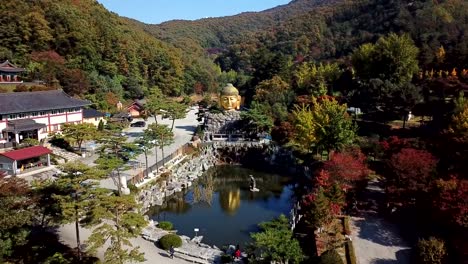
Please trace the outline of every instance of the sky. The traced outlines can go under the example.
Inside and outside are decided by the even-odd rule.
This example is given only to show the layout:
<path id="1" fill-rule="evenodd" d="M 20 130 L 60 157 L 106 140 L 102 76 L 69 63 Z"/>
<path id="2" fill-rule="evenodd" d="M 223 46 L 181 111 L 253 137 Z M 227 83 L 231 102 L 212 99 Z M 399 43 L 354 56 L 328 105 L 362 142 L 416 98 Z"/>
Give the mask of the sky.
<path id="1" fill-rule="evenodd" d="M 175 19 L 193 20 L 202 18 L 211 17 L 229 16 L 249 11 L 260 11 L 280 5 L 287 4 L 291 0 L 97 0 L 109 10 L 123 16 L 135 19 L 150 24 L 156 24 Z"/>

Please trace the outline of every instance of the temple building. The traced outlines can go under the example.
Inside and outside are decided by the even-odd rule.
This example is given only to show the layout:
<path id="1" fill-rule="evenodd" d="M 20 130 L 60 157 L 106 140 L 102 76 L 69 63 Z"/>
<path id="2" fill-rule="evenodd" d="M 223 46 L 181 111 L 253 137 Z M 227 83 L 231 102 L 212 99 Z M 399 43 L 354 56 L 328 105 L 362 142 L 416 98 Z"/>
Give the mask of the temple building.
<path id="1" fill-rule="evenodd" d="M 25 69 L 16 66 L 7 60 L 5 62 L 1 63 L 0 64 L 0 83 L 22 83 L 22 82 L 19 77 L 19 74 L 25 71 Z"/>
<path id="2" fill-rule="evenodd" d="M 90 105 L 90 102 L 83 100 L 71 97 L 61 90 L 53 90 L 50 91 L 7 93 L 0 94 L 0 148 L 5 147 L 11 147 L 12 142 L 20 143 L 26 138 L 32 138 L 37 140 L 41 140 L 47 138 L 48 134 L 60 131 L 63 124 L 68 123 L 83 123 L 83 110 L 84 106 Z"/>
<path id="3" fill-rule="evenodd" d="M 51 150 L 45 147 L 41 146 L 34 146 L 11 151 L 2 153 L 0 153 L 0 170 L 5 171 L 10 175 L 16 175 L 35 170 L 38 168 L 49 166 L 51 165 L 50 156 L 52 152 Z"/>

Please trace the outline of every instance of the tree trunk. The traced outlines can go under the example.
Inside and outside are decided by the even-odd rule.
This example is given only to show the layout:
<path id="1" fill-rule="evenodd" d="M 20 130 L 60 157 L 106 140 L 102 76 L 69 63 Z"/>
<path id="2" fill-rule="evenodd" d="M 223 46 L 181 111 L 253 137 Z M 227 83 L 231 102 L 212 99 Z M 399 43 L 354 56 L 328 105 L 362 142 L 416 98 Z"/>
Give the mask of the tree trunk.
<path id="1" fill-rule="evenodd" d="M 81 148 L 83 140 L 78 140 L 78 151 L 81 155 Z"/>
<path id="2" fill-rule="evenodd" d="M 153 116 L 155 120 L 155 124 L 158 124 L 157 117 L 157 116 L 155 113 Z"/>
<path id="3" fill-rule="evenodd" d="M 80 237 L 79 226 L 79 222 L 78 207 L 76 204 L 78 198 L 78 194 L 76 192 L 75 195 L 75 227 L 76 231 L 77 247 L 79 260 L 82 260 L 81 247 Z"/>
<path id="4" fill-rule="evenodd" d="M 161 148 L 163 160 L 163 168 L 165 165 L 164 158 L 165 160 L 164 153 L 164 147 L 165 146 L 161 145 Z"/>
<path id="5" fill-rule="evenodd" d="M 158 168 L 157 169 L 158 157 L 158 149 L 156 144 L 155 149 L 155 153 L 156 163 L 155 164 L 157 170 Z"/>
<path id="6" fill-rule="evenodd" d="M 122 196 L 122 192 L 121 187 L 122 189 L 122 184 L 120 174 L 119 168 L 115 169 L 117 170 L 118 184 L 118 195 L 121 196 Z"/>
<path id="7" fill-rule="evenodd" d="M 145 150 L 144 152 L 145 156 L 145 160 L 146 164 L 145 163 L 146 167 L 146 177 L 148 177 L 148 160 L 147 151 L 149 150 Z"/>
<path id="8" fill-rule="evenodd" d="M 119 262 L 120 264 L 124 264 L 123 259 L 122 261 L 121 256 L 122 247 L 121 242 L 120 235 L 119 216 L 120 218 L 119 213 L 118 207 L 116 207 L 116 216 L 115 220 L 117 232 L 116 231 L 117 239 L 118 254 Z"/>
<path id="9" fill-rule="evenodd" d="M 172 133 L 174 125 L 175 121 L 175 117 L 173 120 L 172 118 L 172 124 L 170 132 L 171 131 Z"/>

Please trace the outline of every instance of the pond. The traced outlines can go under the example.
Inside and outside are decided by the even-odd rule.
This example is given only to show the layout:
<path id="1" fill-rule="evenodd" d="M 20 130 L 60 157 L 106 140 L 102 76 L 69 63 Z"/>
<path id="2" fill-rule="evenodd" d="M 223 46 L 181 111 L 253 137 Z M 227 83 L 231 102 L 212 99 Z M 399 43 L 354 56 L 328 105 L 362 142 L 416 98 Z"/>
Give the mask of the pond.
<path id="1" fill-rule="evenodd" d="M 288 216 L 293 204 L 293 187 L 290 178 L 273 174 L 263 173 L 238 166 L 215 166 L 203 174 L 193 186 L 183 193 L 177 194 L 171 197 L 161 206 L 156 206 L 150 209 L 149 214 L 154 221 L 168 221 L 172 222 L 179 235 L 185 235 L 191 237 L 195 235 L 195 228 L 199 229 L 198 234 L 203 236 L 202 243 L 219 246 L 234 244 L 244 245 L 251 241 L 250 233 L 258 230 L 258 223 L 271 220 L 281 214 Z M 250 175 L 254 176 L 259 192 L 250 192 Z"/>

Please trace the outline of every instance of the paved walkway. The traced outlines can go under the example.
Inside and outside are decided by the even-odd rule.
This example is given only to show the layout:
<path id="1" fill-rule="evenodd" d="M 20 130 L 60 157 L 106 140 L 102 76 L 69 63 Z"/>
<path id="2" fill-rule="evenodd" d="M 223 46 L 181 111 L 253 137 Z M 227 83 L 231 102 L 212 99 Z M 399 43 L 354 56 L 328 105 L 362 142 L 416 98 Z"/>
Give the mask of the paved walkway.
<path id="1" fill-rule="evenodd" d="M 197 110 L 191 108 L 184 119 L 179 119 L 175 121 L 173 132 L 174 132 L 174 143 L 164 148 L 164 157 L 167 157 L 183 145 L 190 141 L 199 122 L 197 120 Z M 146 122 L 146 126 L 144 128 L 140 127 L 130 127 L 124 130 L 125 134 L 128 136 L 128 141 L 132 142 L 143 134 L 143 130 L 146 129 L 149 124 L 154 123 L 154 118 L 150 117 Z M 123 174 L 127 176 L 128 181 L 131 177 L 141 171 L 145 168 L 145 158 L 144 154 L 140 154 L 137 158 L 132 159 L 140 163 L 141 167 L 125 171 Z M 112 189 L 117 189 L 112 177 L 101 181 L 101 187 Z M 156 163 L 156 156 L 153 148 L 148 156 L 148 167 Z M 158 123 L 161 124 L 172 125 L 172 120 L 166 119 L 162 119 L 158 115 Z M 163 158 L 161 149 L 158 149 L 158 161 Z M 144 120 L 142 119 L 134 119 L 134 122 Z"/>
<path id="2" fill-rule="evenodd" d="M 174 126 L 175 142 L 171 145 L 165 148 L 165 156 L 169 155 L 183 145 L 190 141 L 198 124 L 196 113 L 196 109 L 190 109 L 185 119 L 176 120 Z M 178 258 L 170 259 L 166 251 L 158 248 L 151 242 L 145 240 L 141 237 L 136 238 L 131 240 L 132 245 L 136 247 L 139 246 L 141 252 L 144 252 L 146 260 L 144 263 L 148 264 L 161 263 L 176 264 L 191 263 Z M 72 247 L 76 247 L 76 236 L 74 224 L 60 226 L 58 232 L 62 242 Z M 129 141 L 132 141 L 136 138 L 142 135 L 143 128 L 132 128 L 125 129 L 125 133 L 129 136 Z M 101 180 L 101 187 L 112 189 L 117 189 L 112 179 Z M 80 236 L 83 244 L 92 232 L 88 229 L 80 228 Z M 158 117 L 158 123 L 171 125 L 173 121 L 166 119 L 162 120 Z M 155 155 L 151 154 L 148 158 L 149 164 L 150 165 L 155 163 Z M 102 259 L 104 254 L 104 249 L 100 248 L 96 256 Z M 143 154 L 136 159 L 144 164 L 145 159 Z M 88 163 L 92 163 L 94 158 L 88 158 L 82 160 Z M 153 123 L 155 119 L 151 118 L 147 121 L 147 124 Z M 162 159 L 162 154 L 159 149 L 158 160 Z M 134 121 L 139 121 L 138 119 Z"/>
<path id="3" fill-rule="evenodd" d="M 377 215 L 378 207 L 378 202 L 383 197 L 384 193 L 378 181 L 374 180 L 369 183 L 367 190 L 369 199 L 370 207 L 367 211 L 362 211 L 362 217 L 352 217 L 351 226 L 353 243 L 357 259 L 359 264 L 403 264 L 410 263 L 410 253 L 411 249 L 399 234 L 398 228 L 394 225 Z"/>
<path id="4" fill-rule="evenodd" d="M 173 259 L 168 258 L 168 252 L 157 247 L 152 242 L 144 240 L 141 236 L 136 238 L 131 240 L 132 245 L 135 247 L 140 247 L 140 252 L 144 252 L 146 261 L 137 263 L 150 264 L 184 264 L 191 263 L 176 257 Z M 59 228 L 58 231 L 59 236 L 63 242 L 73 248 L 76 248 L 76 237 L 75 228 L 74 224 L 67 224 L 69 225 L 64 225 Z M 91 229 L 80 228 L 80 233 L 81 243 L 85 242 L 91 234 Z M 97 253 L 97 257 L 103 260 L 104 253 L 104 249 L 101 248 Z"/>

